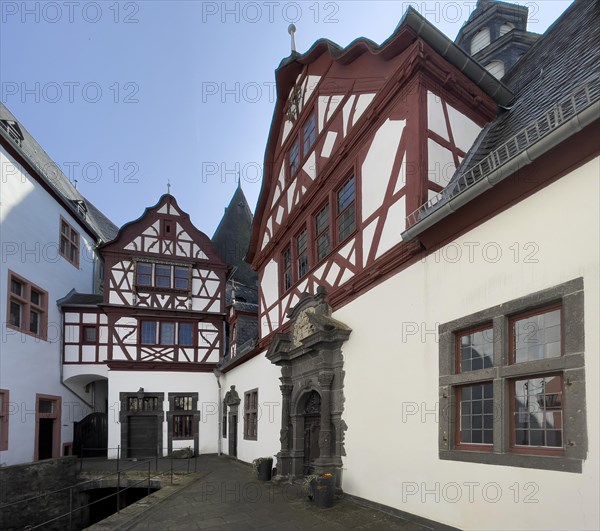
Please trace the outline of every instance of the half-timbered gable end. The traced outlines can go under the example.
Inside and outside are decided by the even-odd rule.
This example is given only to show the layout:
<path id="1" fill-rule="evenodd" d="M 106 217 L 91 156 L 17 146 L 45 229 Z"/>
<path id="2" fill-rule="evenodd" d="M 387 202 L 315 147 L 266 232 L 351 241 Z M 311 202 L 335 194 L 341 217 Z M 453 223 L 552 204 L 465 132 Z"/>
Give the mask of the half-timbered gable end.
<path id="1" fill-rule="evenodd" d="M 149 369 L 169 363 L 171 370 L 186 367 L 206 371 L 222 357 L 224 348 L 225 286 L 228 267 L 217 254 L 209 238 L 194 227 L 187 214 L 180 209 L 174 197 L 166 193 L 137 220 L 124 225 L 113 240 L 98 248 L 104 260 L 104 291 L 101 296 L 72 293 L 60 302 L 64 313 L 64 364 L 116 364 L 121 368 Z"/>
<path id="2" fill-rule="evenodd" d="M 318 284 L 328 288 L 333 305 L 365 288 L 419 251 L 415 242 L 403 243 L 400 234 L 406 227 L 406 215 L 445 188 L 483 128 L 496 114 L 498 104 L 508 104 L 512 95 L 506 87 L 425 21 L 416 11 L 409 9 L 394 34 L 380 46 L 362 37 L 343 49 L 328 40 L 317 41 L 306 54 L 294 53 L 281 64 L 276 73 L 278 99 L 267 148 L 264 179 L 248 257 L 259 272 L 261 331 L 263 337 L 279 328 L 304 291 L 314 293 Z"/>

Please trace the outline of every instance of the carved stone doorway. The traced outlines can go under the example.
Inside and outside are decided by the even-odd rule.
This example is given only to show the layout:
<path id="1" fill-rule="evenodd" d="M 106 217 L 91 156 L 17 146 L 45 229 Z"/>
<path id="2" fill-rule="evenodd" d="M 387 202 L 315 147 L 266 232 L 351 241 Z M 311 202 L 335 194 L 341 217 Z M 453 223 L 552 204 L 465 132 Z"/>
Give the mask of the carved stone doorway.
<path id="1" fill-rule="evenodd" d="M 266 357 L 281 368 L 282 416 L 280 434 L 281 449 L 277 456 L 277 471 L 279 476 L 294 478 L 313 473 L 317 474 L 328 472 L 335 473 L 337 487 L 341 487 L 342 458 L 345 454 L 344 445 L 344 435 L 347 427 L 342 417 L 344 400 L 343 392 L 344 380 L 342 346 L 352 333 L 350 328 L 331 317 L 331 307 L 326 303 L 326 291 L 320 286 L 316 295 L 304 294 L 298 303 L 289 313 L 291 324 L 291 333 L 275 333 Z"/>
<path id="2" fill-rule="evenodd" d="M 321 423 L 321 399 L 319 395 L 316 391 L 312 391 L 308 396 L 304 411 L 304 442 L 303 449 L 304 453 L 303 460 L 303 475 L 313 474 L 315 471 L 315 461 L 320 457 L 319 438 Z"/>

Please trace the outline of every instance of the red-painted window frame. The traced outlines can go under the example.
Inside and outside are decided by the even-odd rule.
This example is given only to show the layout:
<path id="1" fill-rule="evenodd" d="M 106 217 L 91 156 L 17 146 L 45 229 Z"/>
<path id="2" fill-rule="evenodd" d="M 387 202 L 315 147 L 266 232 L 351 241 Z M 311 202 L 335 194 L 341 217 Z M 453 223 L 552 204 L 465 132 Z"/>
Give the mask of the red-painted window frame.
<path id="1" fill-rule="evenodd" d="M 2 399 L 0 402 L 0 451 L 4 451 L 8 450 L 9 436 L 9 430 L 10 424 L 9 420 L 10 416 L 9 398 L 10 394 L 9 390 L 4 389 L 0 389 L 0 396 Z"/>

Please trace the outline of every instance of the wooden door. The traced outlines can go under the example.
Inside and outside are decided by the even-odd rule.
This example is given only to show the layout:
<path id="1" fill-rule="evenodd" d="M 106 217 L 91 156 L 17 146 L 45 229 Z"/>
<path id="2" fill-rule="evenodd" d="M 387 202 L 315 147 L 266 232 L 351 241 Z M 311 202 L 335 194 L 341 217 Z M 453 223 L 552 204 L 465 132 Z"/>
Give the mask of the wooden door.
<path id="1" fill-rule="evenodd" d="M 155 416 L 130 416 L 128 419 L 128 457 L 152 457 L 156 456 L 158 440 L 158 418 Z"/>

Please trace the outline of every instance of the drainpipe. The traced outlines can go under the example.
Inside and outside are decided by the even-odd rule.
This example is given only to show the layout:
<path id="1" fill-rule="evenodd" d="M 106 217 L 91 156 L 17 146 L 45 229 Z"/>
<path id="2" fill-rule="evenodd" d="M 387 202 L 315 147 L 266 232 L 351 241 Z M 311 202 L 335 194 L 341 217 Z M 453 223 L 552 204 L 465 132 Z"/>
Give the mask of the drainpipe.
<path id="1" fill-rule="evenodd" d="M 213 369 L 213 373 L 217 381 L 218 389 L 218 435 L 217 433 L 218 439 L 218 455 L 221 456 L 222 454 L 222 436 L 221 438 L 222 430 L 222 402 L 221 393 L 222 395 L 221 388 L 220 377 L 222 373 L 217 369 Z"/>

